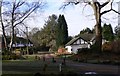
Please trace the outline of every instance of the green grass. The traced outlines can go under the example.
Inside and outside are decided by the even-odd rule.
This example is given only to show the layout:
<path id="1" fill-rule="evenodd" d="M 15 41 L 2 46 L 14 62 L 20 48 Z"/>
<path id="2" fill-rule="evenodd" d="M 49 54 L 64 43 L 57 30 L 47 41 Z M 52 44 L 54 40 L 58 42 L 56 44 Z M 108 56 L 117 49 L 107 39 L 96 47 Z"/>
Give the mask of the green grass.
<path id="1" fill-rule="evenodd" d="M 2 74 L 4 75 L 0 75 L 3 76 L 34 76 L 34 74 Z"/>
<path id="2" fill-rule="evenodd" d="M 2 60 L 2 63 L 20 63 L 28 62 L 32 62 L 36 61 L 31 59 L 28 59 L 24 60 Z"/>

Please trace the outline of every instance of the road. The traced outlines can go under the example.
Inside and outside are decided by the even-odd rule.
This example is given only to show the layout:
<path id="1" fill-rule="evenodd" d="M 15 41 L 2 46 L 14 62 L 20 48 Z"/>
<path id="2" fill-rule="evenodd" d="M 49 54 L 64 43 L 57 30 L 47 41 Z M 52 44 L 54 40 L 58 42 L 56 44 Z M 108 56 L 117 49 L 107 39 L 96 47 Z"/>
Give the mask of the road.
<path id="1" fill-rule="evenodd" d="M 59 64 L 62 63 L 63 60 L 59 58 L 55 59 L 56 61 L 56 63 L 52 63 L 52 59 L 46 59 L 46 61 L 41 60 L 33 61 L 25 61 L 27 60 L 19 61 L 9 61 L 3 62 L 2 68 L 3 74 L 16 73 L 30 73 L 43 72 L 43 67 L 46 63 L 47 65 L 47 69 L 46 69 L 48 73 L 58 73 L 59 71 Z M 66 71 L 72 71 L 80 74 L 84 74 L 86 72 L 91 71 L 89 72 L 93 71 L 99 74 L 118 74 L 119 72 L 118 73 L 119 69 L 120 71 L 119 66 L 109 65 L 93 64 L 83 63 L 78 62 L 74 62 L 70 60 L 66 60 L 66 66 L 64 66 L 66 67 L 62 66 L 62 70 L 64 71 L 68 70 Z M 64 67 L 64 70 L 63 68 Z"/>

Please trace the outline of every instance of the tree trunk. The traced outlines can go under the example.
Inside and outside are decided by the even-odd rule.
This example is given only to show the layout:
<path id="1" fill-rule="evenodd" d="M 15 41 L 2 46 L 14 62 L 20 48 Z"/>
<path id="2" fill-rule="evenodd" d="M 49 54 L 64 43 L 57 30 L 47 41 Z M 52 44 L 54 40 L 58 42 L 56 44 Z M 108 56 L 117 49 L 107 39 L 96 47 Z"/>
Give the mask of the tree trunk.
<path id="1" fill-rule="evenodd" d="M 8 49 L 7 39 L 5 33 L 5 29 L 3 25 L 2 24 L 2 28 L 3 36 L 4 44 L 1 45 L 4 45 L 5 49 L 5 50 L 9 50 Z M 3 48 L 2 47 L 2 49 L 3 49 Z"/>
<path id="2" fill-rule="evenodd" d="M 15 33 L 14 35 L 14 27 L 12 27 L 12 31 L 10 43 L 9 51 L 12 51 L 13 49 L 14 37 Z"/>
<path id="3" fill-rule="evenodd" d="M 13 3 L 13 6 L 11 14 L 12 18 L 11 21 L 11 25 L 12 31 L 10 43 L 9 51 L 11 51 L 12 53 L 13 49 L 14 37 L 15 33 L 14 35 L 14 31 L 15 25 L 14 27 L 15 16 L 14 18 L 15 12 L 15 3 Z"/>
<path id="4" fill-rule="evenodd" d="M 2 13 L 1 12 L 2 6 L 1 6 L 0 7 L 0 20 L 2 27 L 3 36 L 4 40 L 3 38 L 4 42 L 5 50 L 8 50 L 7 41 L 5 33 L 5 29 L 2 18 Z M 3 5 L 2 4 L 2 0 L 0 4 L 1 5 Z M 3 44 L 2 43 L 2 45 L 3 45 Z M 3 47 L 2 48 L 3 50 Z"/>
<path id="5" fill-rule="evenodd" d="M 28 32 L 28 27 L 26 27 L 26 31 L 27 43 L 27 50 L 26 48 L 27 51 L 28 56 L 29 54 L 29 43 Z"/>
<path id="6" fill-rule="evenodd" d="M 101 27 L 101 23 L 97 24 L 96 25 L 95 27 L 96 35 L 95 41 L 96 39 L 95 46 L 97 47 L 95 47 L 98 53 L 102 52 L 101 51 L 102 45 L 102 32 L 101 34 L 102 30 Z"/>
<path id="7" fill-rule="evenodd" d="M 94 8 L 94 13 L 96 21 L 95 29 L 96 39 L 95 37 L 96 42 L 95 40 L 95 46 L 96 52 L 100 53 L 101 52 L 102 44 L 102 34 L 101 21 L 101 17 L 100 10 L 101 10 L 99 5 L 95 4 L 94 3 L 93 10 Z"/>

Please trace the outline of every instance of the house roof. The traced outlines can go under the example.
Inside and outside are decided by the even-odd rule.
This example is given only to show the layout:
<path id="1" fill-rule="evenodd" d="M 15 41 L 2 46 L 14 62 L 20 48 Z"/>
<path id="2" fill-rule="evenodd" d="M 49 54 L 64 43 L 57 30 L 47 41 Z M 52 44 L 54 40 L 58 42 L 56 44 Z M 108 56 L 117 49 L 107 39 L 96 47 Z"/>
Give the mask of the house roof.
<path id="1" fill-rule="evenodd" d="M 89 34 L 85 33 L 87 34 L 80 34 L 79 37 L 80 37 L 86 41 L 90 41 L 94 39 L 95 38 L 95 34 Z"/>
<path id="2" fill-rule="evenodd" d="M 19 43 L 26 44 L 27 42 L 27 39 L 20 37 L 16 37 L 15 39 L 16 43 Z M 10 36 L 7 36 L 7 42 L 10 43 Z M 4 44 L 3 38 L 1 35 L 0 38 Z M 29 43 L 33 44 L 29 39 L 28 41 Z"/>
<path id="3" fill-rule="evenodd" d="M 82 34 L 78 35 L 78 36 L 74 38 L 66 44 L 66 46 L 69 45 L 73 44 L 74 42 L 81 38 L 82 39 L 86 41 L 87 42 L 89 42 L 95 38 L 95 35 L 93 34 Z"/>

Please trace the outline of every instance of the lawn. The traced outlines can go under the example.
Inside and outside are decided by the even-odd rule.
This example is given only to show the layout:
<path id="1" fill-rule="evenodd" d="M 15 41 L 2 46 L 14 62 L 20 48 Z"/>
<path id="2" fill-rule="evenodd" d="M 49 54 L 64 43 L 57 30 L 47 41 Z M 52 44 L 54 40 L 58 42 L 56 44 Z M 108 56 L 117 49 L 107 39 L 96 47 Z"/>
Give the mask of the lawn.
<path id="1" fill-rule="evenodd" d="M 86 70 L 87 71 L 96 71 L 97 73 L 108 74 L 106 73 L 111 74 L 116 74 L 118 69 L 117 70 L 117 66 L 106 65 L 96 64 L 97 60 L 90 60 L 86 61 L 89 63 L 82 63 L 79 61 L 80 62 L 75 62 L 71 60 L 69 60 L 70 55 L 69 57 L 68 55 L 66 62 L 67 64 L 66 66 L 62 65 L 62 72 L 59 71 L 59 66 L 62 62 L 64 57 L 62 56 L 55 58 L 56 62 L 53 63 L 52 60 L 52 58 L 47 58 L 44 62 L 43 59 L 38 59 L 40 60 L 35 59 L 35 55 L 33 56 L 27 56 L 26 60 L 3 60 L 2 65 L 3 63 L 3 76 L 16 76 L 17 73 L 18 76 L 22 75 L 20 76 L 32 76 L 36 74 L 36 73 L 45 74 L 49 74 L 50 76 L 54 74 L 69 74 L 67 73 L 78 74 L 76 73 L 80 74 L 84 74 Z M 95 64 L 90 64 L 90 63 L 94 63 Z"/>
<path id="2" fill-rule="evenodd" d="M 9 60 L 3 61 L 3 75 L 8 74 L 29 74 L 27 75 L 32 74 L 32 75 L 38 72 L 41 73 L 52 74 L 50 73 L 57 74 L 59 73 L 59 64 L 62 62 L 58 61 L 55 63 L 52 62 L 52 59 L 48 59 L 44 62 L 43 60 Z M 71 70 L 73 69 L 68 66 L 62 66 L 62 70 L 64 73 L 66 72 L 73 71 Z M 45 69 L 46 70 L 43 70 L 45 65 L 47 65 Z"/>

